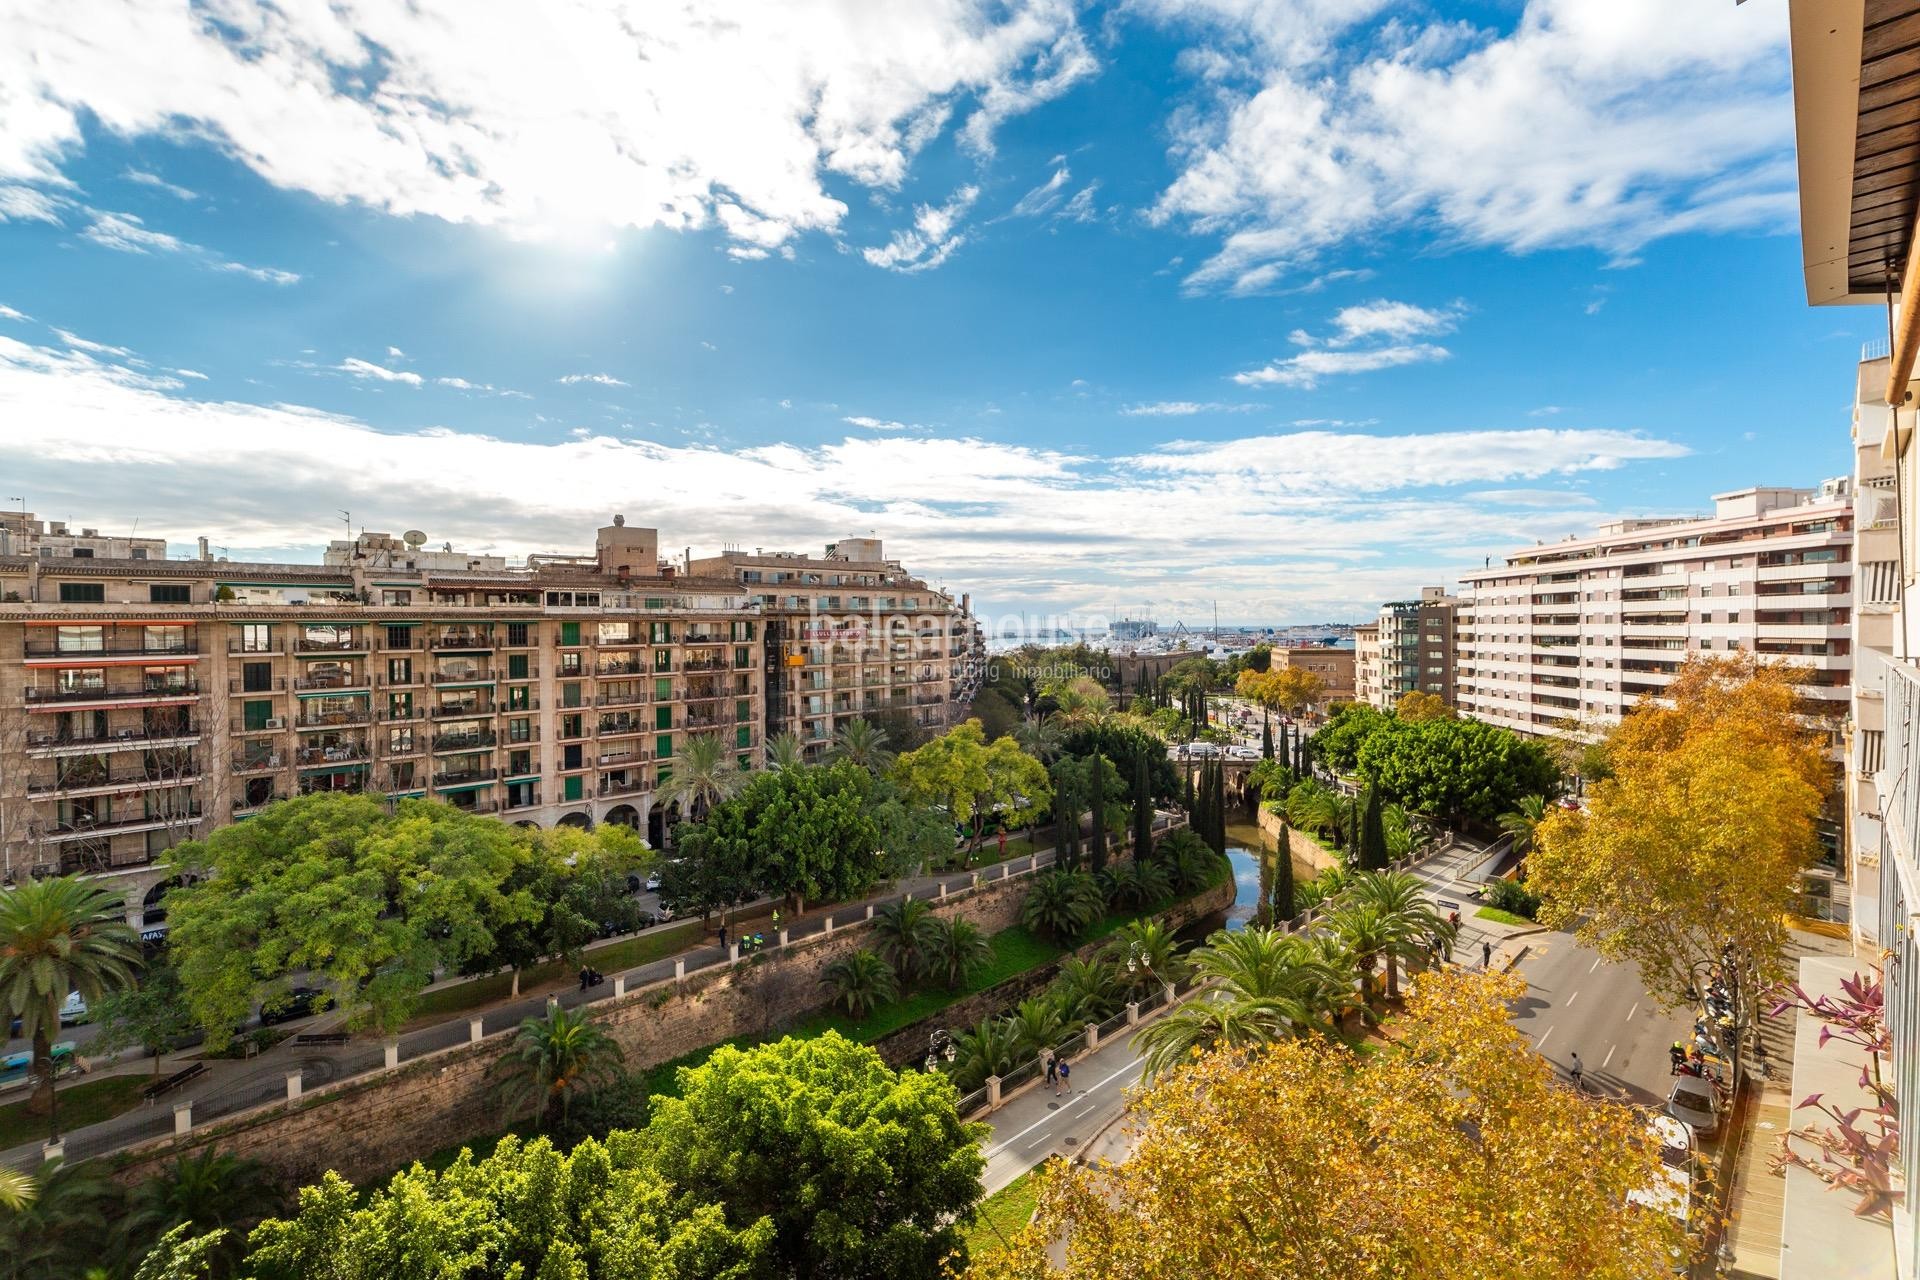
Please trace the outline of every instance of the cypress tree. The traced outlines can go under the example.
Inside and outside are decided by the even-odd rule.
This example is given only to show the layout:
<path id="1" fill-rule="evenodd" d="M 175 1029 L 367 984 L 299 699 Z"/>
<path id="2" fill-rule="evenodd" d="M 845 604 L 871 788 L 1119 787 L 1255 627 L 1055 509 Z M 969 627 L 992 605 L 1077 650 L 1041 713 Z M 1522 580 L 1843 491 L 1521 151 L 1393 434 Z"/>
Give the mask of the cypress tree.
<path id="1" fill-rule="evenodd" d="M 1280 825 L 1279 844 L 1272 876 L 1272 921 L 1277 925 L 1291 919 L 1295 913 L 1295 881 L 1290 849 L 1290 834 L 1285 821 Z"/>
<path id="2" fill-rule="evenodd" d="M 1193 768 L 1190 760 L 1184 760 L 1182 767 L 1182 807 L 1186 812 L 1191 823 L 1195 813 L 1195 798 Z"/>
<path id="3" fill-rule="evenodd" d="M 1275 756 L 1275 748 L 1271 718 L 1270 715 L 1265 717 L 1263 724 L 1262 757 L 1266 760 L 1273 760 Z"/>
<path id="4" fill-rule="evenodd" d="M 1149 767 L 1146 755 L 1142 752 L 1136 756 L 1133 786 L 1134 852 L 1136 861 L 1143 860 L 1149 856 L 1152 844 L 1153 812 Z"/>
<path id="5" fill-rule="evenodd" d="M 1358 851 L 1359 865 L 1363 870 L 1374 871 L 1385 870 L 1389 861 L 1385 836 L 1379 787 L 1370 786 L 1361 827 Z"/>
<path id="6" fill-rule="evenodd" d="M 1106 828 L 1104 772 L 1103 758 L 1097 748 L 1090 758 L 1091 843 L 1090 848 L 1091 869 L 1095 872 L 1104 870 L 1106 863 Z"/>

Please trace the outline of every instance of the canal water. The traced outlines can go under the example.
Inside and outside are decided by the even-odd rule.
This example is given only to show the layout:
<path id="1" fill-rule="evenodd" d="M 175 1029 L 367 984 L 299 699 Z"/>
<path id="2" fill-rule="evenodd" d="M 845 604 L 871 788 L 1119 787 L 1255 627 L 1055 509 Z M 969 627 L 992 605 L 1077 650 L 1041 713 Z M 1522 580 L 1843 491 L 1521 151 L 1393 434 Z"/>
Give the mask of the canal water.
<path id="1" fill-rule="evenodd" d="M 1236 893 L 1233 903 L 1225 909 L 1194 921 L 1180 931 L 1181 940 L 1202 941 L 1217 930 L 1239 931 L 1247 927 L 1254 917 L 1260 903 L 1262 838 L 1257 826 L 1251 823 L 1239 822 L 1227 826 L 1227 855 L 1232 869 Z"/>

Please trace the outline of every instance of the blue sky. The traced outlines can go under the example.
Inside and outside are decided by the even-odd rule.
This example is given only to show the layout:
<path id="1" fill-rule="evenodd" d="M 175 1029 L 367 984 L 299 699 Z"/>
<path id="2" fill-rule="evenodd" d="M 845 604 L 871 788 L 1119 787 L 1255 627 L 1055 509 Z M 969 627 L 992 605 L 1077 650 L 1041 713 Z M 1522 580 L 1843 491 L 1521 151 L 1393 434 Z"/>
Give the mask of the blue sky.
<path id="1" fill-rule="evenodd" d="M 1385 6 L 1377 0 L 1191 0 L 736 4 L 491 6 L 124 4 L 121 24 L 0 0 L 13 40 L 0 56 L 0 488 L 45 517 L 213 542 L 234 554 L 312 558 L 341 522 L 512 553 L 578 549 L 613 511 L 661 529 L 663 547 L 806 547 L 869 529 L 934 581 L 972 593 L 984 611 L 1074 611 L 1266 622 L 1348 619 L 1518 544 L 1580 531 L 1614 514 L 1703 510 L 1716 489 L 1814 482 L 1847 471 L 1850 368 L 1878 315 L 1806 308 L 1800 286 L 1782 0 L 1676 7 L 1639 0 Z"/>

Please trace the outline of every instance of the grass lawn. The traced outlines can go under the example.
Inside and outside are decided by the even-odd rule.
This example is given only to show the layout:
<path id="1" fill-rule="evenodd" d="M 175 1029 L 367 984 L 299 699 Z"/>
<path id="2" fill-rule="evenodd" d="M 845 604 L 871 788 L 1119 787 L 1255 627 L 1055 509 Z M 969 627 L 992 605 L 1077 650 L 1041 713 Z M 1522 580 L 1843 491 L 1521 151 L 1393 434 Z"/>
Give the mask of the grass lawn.
<path id="1" fill-rule="evenodd" d="M 591 947 L 586 954 L 595 968 L 608 972 L 617 972 L 671 956 L 698 943 L 703 936 L 701 922 L 695 918 L 662 930 Z M 505 1000 L 512 990 L 512 974 L 505 972 L 423 993 L 416 1003 L 410 1026 Z M 537 989 L 541 984 L 567 977 L 571 971 L 558 962 L 549 962 L 522 972 L 522 991 Z"/>
<path id="2" fill-rule="evenodd" d="M 1475 913 L 1476 917 L 1490 920 L 1512 926 L 1525 927 L 1534 927 L 1536 922 L 1525 917 L 1493 906 L 1482 906 Z"/>
<path id="3" fill-rule="evenodd" d="M 67 1133 L 110 1118 L 141 1104 L 141 1089 L 153 1078 L 144 1074 L 114 1076 L 65 1086 L 58 1089 L 58 1111 L 61 1130 Z M 0 1108 L 0 1149 L 46 1139 L 48 1124 L 46 1116 L 28 1115 L 25 1098 Z"/>
<path id="4" fill-rule="evenodd" d="M 1008 1240 L 1029 1222 L 1037 1206 L 1037 1193 L 1034 1171 L 1030 1171 L 985 1199 L 980 1206 L 979 1216 L 967 1232 L 967 1241 L 970 1254 L 977 1255 Z"/>

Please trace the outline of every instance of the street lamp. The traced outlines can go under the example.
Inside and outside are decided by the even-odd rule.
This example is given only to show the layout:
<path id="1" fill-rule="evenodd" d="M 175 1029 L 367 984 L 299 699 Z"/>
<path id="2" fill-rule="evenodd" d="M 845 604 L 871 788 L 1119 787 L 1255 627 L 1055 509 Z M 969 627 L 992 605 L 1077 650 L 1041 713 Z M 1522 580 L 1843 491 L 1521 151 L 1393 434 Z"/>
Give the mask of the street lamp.
<path id="1" fill-rule="evenodd" d="M 1143 973 L 1150 976 L 1152 972 L 1151 959 L 1140 941 L 1134 940 L 1129 943 L 1126 968 L 1130 976 L 1138 975 Z"/>
<path id="2" fill-rule="evenodd" d="M 942 1061 L 950 1065 L 955 1061 L 957 1050 L 951 1033 L 944 1029 L 936 1029 L 929 1036 L 929 1051 L 924 1060 L 925 1070 L 930 1073 L 938 1069 Z"/>

